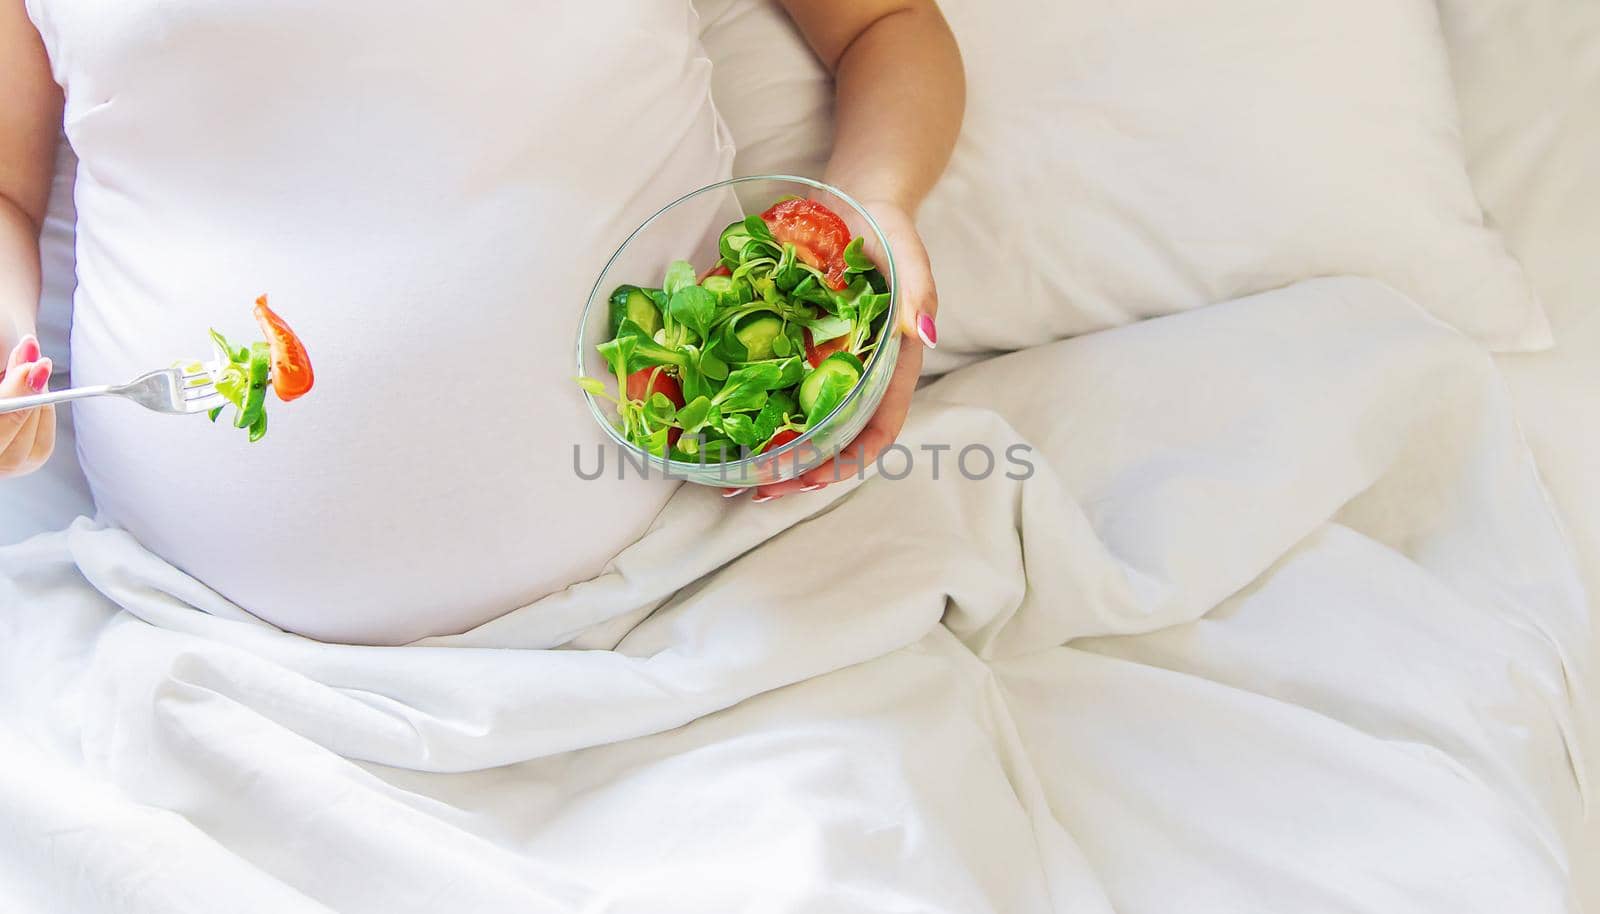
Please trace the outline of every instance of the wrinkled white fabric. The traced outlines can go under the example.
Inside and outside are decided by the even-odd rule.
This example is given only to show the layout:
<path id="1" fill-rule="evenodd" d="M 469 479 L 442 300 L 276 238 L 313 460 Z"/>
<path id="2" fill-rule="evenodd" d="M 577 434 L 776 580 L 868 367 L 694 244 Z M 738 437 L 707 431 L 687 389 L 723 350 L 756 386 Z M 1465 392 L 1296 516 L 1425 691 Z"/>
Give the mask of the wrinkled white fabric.
<path id="1" fill-rule="evenodd" d="M 269 403 L 270 432 L 259 444 L 202 422 L 161 419 L 118 400 L 74 405 L 79 456 L 102 517 L 259 616 L 318 638 L 385 643 L 462 630 L 592 575 L 643 531 L 672 492 L 672 485 L 584 485 L 572 471 L 572 448 L 605 440 L 571 385 L 578 316 L 605 259 L 634 226 L 675 196 L 728 176 L 733 152 L 709 96 L 709 70 L 688 0 L 532 4 L 499 0 L 400 5 L 372 0 L 330 6 L 246 0 L 206 3 L 28 0 L 66 98 L 65 129 L 77 156 L 77 289 L 72 321 L 72 377 L 77 384 L 117 383 L 184 357 L 209 355 L 208 326 L 242 342 L 258 336 L 249 308 L 263 292 L 308 343 L 318 388 L 294 404 Z"/>
<path id="2" fill-rule="evenodd" d="M 1311 277 L 1350 274 L 1375 277 L 1406 293 L 1427 310 L 1494 349 L 1525 350 L 1549 347 L 1548 323 L 1519 265 L 1485 221 L 1467 174 L 1437 5 L 1433 0 L 1349 0 L 1335 5 L 1242 0 L 1198 4 L 1184 0 L 944 0 L 940 5 L 962 47 L 968 84 L 966 118 L 952 162 L 921 209 L 919 222 L 943 296 L 983 307 L 945 309 L 940 316 L 940 348 L 928 356 L 927 368 L 940 372 L 980 357 L 1214 303 Z M 702 0 L 705 44 L 718 63 L 713 89 L 738 143 L 740 169 L 814 172 L 826 161 L 831 137 L 829 76 L 775 0 Z M 1518 82 L 1521 71 L 1502 67 L 1486 77 L 1504 85 Z"/>
<path id="3" fill-rule="evenodd" d="M 1363 280 L 1325 280 L 988 361 L 922 391 L 902 439 L 908 447 L 1031 444 L 1033 477 L 971 480 L 919 458 L 912 472 L 758 506 L 682 488 L 649 532 L 599 577 L 466 634 L 397 648 L 320 644 L 256 621 L 118 532 L 86 523 L 0 551 L 0 738 L 17 747 L 0 773 L 0 885 L 21 907 L 80 911 L 699 911 L 1548 912 L 1568 910 L 1566 840 L 1581 807 L 1573 717 L 1586 680 L 1584 598 L 1487 356 L 1393 292 Z"/>
<path id="4" fill-rule="evenodd" d="M 1600 171 L 1593 166 L 1600 155 L 1600 5 L 1587 0 L 1448 0 L 1439 5 L 1459 96 L 1469 171 L 1487 212 L 1501 230 L 1513 255 L 1525 264 L 1550 318 L 1556 347 L 1537 355 L 1508 354 L 1497 357 L 1521 426 L 1579 560 L 1591 598 L 1600 590 L 1600 474 L 1595 470 L 1600 447 L 1600 256 Z M 1600 911 L 1600 864 L 1576 868 L 1584 911 Z M 1590 817 L 1587 846 L 1580 845 L 1574 858 L 1600 862 L 1600 817 Z M 1600 778 L 1600 759 L 1591 758 L 1591 778 Z M 1600 720 L 1590 720 L 1591 733 L 1600 727 Z"/>

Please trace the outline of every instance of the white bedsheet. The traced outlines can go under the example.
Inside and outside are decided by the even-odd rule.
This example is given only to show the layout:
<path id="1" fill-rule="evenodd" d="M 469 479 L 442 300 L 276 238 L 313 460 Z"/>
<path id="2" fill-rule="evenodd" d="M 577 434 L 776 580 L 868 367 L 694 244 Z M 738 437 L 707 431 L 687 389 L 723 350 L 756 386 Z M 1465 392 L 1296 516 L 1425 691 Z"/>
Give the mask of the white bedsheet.
<path id="1" fill-rule="evenodd" d="M 1600 289 L 1597 285 L 1592 308 L 1585 319 L 1570 319 L 1557 329 L 1557 348 L 1547 353 L 1500 357 L 1495 360 L 1504 376 L 1518 420 L 1572 547 L 1590 599 L 1591 620 L 1599 603 L 1593 597 L 1600 592 L 1600 459 Z M 1585 835 L 1576 842 L 1573 859 L 1589 863 L 1574 868 L 1584 912 L 1600 912 L 1600 812 L 1591 807 Z M 1600 733 L 1600 708 L 1591 702 L 1585 732 Z M 1591 753 L 1588 758 L 1590 782 L 1600 779 L 1600 760 Z M 1591 632 L 1590 657 L 1600 656 L 1600 632 Z"/>
<path id="2" fill-rule="evenodd" d="M 1536 912 L 1569 910 L 1568 843 L 1581 803 L 1576 701 L 1587 692 L 1585 598 L 1487 355 L 1385 288 L 1336 278 L 1016 354 L 955 373 L 925 391 L 902 438 L 908 445 L 1031 444 L 1037 471 L 1029 480 L 960 478 L 946 453 L 937 481 L 924 451 L 910 474 L 756 506 L 688 487 L 607 574 L 463 636 L 392 649 L 324 645 L 249 619 L 118 532 L 79 524 L 0 551 L 0 899 L 5 911 L 703 911 Z"/>
<path id="3" fill-rule="evenodd" d="M 1600 4 L 1585 0 L 1445 0 L 1440 11 L 1454 66 L 1470 173 L 1486 210 L 1501 228 L 1509 248 L 1524 263 L 1549 315 L 1556 347 L 1547 353 L 1498 357 L 1520 423 L 1572 543 L 1591 595 L 1600 592 L 1600 472 L 1595 472 L 1600 446 L 1600 167 Z M 1586 910 L 1600 913 L 1600 817 L 1591 817 L 1587 842 L 1581 842 L 1575 858 L 1592 862 L 1576 869 Z M 1600 778 L 1593 758 L 1590 778 Z"/>

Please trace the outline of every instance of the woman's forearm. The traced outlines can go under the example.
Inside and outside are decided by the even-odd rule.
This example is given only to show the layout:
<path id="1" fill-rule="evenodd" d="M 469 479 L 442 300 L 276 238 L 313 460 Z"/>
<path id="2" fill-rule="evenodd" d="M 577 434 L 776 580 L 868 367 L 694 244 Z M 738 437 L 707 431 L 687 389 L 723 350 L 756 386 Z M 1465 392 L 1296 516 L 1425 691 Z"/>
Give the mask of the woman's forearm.
<path id="1" fill-rule="evenodd" d="M 40 291 L 40 260 L 37 224 L 17 206 L 0 195 L 0 352 L 6 352 L 24 336 L 35 332 Z"/>
<path id="2" fill-rule="evenodd" d="M 851 40 L 832 64 L 836 80 L 836 139 L 826 178 L 862 200 L 892 202 L 913 215 L 946 166 L 959 131 L 965 107 L 965 77 L 958 47 L 934 2 L 914 2 L 879 17 Z"/>
<path id="3" fill-rule="evenodd" d="M 0 106 L 0 347 L 0 358 L 24 335 L 35 330 L 40 289 L 39 231 L 45 216 L 53 171 L 56 144 L 62 121 L 62 93 L 53 78 L 44 44 L 20 1 L 0 0 L 0 86 L 5 86 L 5 101 Z"/>

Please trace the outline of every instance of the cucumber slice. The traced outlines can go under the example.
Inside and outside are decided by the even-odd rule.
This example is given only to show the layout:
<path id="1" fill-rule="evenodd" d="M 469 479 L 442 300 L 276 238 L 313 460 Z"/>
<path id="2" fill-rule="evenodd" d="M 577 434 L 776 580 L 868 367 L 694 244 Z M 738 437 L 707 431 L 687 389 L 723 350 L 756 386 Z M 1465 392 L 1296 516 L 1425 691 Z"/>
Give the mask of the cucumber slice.
<path id="1" fill-rule="evenodd" d="M 783 334 L 783 325 L 780 319 L 769 312 L 759 312 L 747 319 L 735 330 L 735 337 L 745 346 L 748 360 L 759 361 L 774 358 L 774 339 Z"/>
<path id="2" fill-rule="evenodd" d="M 651 336 L 662 327 L 661 313 L 655 302 L 646 291 L 635 286 L 625 285 L 617 288 L 610 297 L 610 327 L 613 338 L 624 319 L 631 320 Z"/>
<path id="3" fill-rule="evenodd" d="M 711 275 L 702 280 L 700 285 L 709 292 L 719 297 L 730 295 L 733 291 L 733 281 L 730 276 L 716 275 Z"/>
<path id="4" fill-rule="evenodd" d="M 662 327 L 661 313 L 651 298 L 640 290 L 634 290 L 628 297 L 625 304 L 628 318 L 652 335 Z"/>
<path id="5" fill-rule="evenodd" d="M 251 443 L 257 441 L 264 436 L 267 428 L 267 414 L 263 409 L 256 417 L 255 421 L 250 424 L 248 434 L 248 439 Z"/>
<path id="6" fill-rule="evenodd" d="M 258 439 L 265 429 L 264 417 L 264 404 L 270 369 L 270 345 L 265 342 L 255 342 L 249 350 L 248 386 L 244 394 L 244 404 L 236 416 L 235 427 L 252 429 L 252 441 Z M 254 432 L 259 427 L 260 433 Z"/>
<path id="7" fill-rule="evenodd" d="M 798 392 L 799 406 L 813 424 L 825 418 L 843 400 L 861 379 L 863 371 L 862 363 L 852 354 L 845 352 L 837 352 L 825 359 L 802 380 Z"/>

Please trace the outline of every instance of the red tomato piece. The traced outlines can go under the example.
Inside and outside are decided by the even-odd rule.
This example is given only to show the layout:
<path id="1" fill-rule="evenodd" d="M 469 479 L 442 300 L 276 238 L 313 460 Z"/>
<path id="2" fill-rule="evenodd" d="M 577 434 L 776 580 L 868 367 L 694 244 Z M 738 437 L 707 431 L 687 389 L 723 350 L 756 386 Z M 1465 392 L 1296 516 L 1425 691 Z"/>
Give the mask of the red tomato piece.
<path id="1" fill-rule="evenodd" d="M 682 407 L 685 401 L 679 383 L 665 371 L 652 367 L 638 370 L 627 377 L 627 395 L 629 399 L 646 400 L 655 393 L 663 393 L 677 407 Z M 667 438 L 669 446 L 675 445 L 681 434 L 681 428 L 668 428 Z"/>
<path id="2" fill-rule="evenodd" d="M 851 239 L 849 228 L 840 216 L 822 204 L 812 200 L 795 198 L 781 201 L 761 215 L 777 242 L 794 244 L 798 258 L 807 264 L 823 272 L 834 289 L 844 289 L 845 264 L 844 252 Z"/>
<path id="3" fill-rule="evenodd" d="M 801 433 L 793 429 L 784 429 L 775 434 L 763 448 L 757 453 L 764 453 L 770 450 L 775 450 L 795 440 L 801 436 Z"/>
<path id="4" fill-rule="evenodd" d="M 837 337 L 819 344 L 813 344 L 809 329 L 803 331 L 806 348 L 806 359 L 812 368 L 816 367 L 833 353 L 846 351 L 849 340 L 849 335 Z"/>
<path id="5" fill-rule="evenodd" d="M 732 272 L 725 264 L 719 263 L 718 264 L 700 276 L 701 283 L 707 278 L 713 276 L 732 276 Z"/>
<path id="6" fill-rule="evenodd" d="M 271 380 L 275 394 L 281 400 L 287 402 L 302 396 L 310 390 L 314 383 L 313 369 L 304 345 L 284 320 L 269 308 L 267 296 L 263 295 L 256 300 L 254 312 L 258 325 L 270 346 Z"/>
<path id="7" fill-rule="evenodd" d="M 645 401 L 656 392 L 664 393 L 678 408 L 685 404 L 679 383 L 663 369 L 649 367 L 629 374 L 627 381 L 627 395 L 629 399 Z"/>

